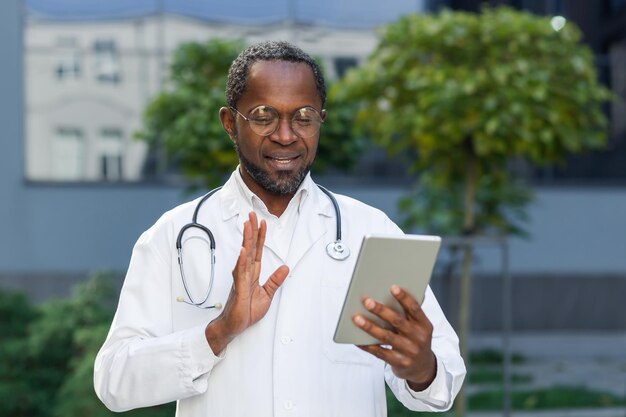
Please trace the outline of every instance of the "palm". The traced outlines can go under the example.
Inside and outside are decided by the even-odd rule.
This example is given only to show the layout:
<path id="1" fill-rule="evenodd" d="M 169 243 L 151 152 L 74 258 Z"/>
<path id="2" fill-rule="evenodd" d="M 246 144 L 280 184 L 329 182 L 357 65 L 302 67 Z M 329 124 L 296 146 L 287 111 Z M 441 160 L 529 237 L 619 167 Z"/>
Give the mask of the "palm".
<path id="1" fill-rule="evenodd" d="M 267 312 L 276 291 L 288 274 L 288 268 L 284 265 L 278 268 L 267 280 L 264 285 L 259 285 L 262 255 L 266 231 L 266 225 L 263 220 L 259 226 L 255 215 L 252 211 L 249 216 L 249 220 L 244 223 L 243 242 L 241 251 L 233 272 L 233 278 L 234 284 L 225 309 L 222 315 L 229 324 L 229 330 L 233 333 L 238 334 L 264 317 Z"/>

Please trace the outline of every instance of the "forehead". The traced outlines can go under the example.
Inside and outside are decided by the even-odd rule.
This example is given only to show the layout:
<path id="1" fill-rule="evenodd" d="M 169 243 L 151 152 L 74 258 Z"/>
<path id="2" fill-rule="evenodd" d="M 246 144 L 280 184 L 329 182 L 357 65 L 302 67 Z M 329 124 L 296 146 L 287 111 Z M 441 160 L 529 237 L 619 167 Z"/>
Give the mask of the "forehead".
<path id="1" fill-rule="evenodd" d="M 251 65 L 246 82 L 246 88 L 239 101 L 239 105 L 251 108 L 263 104 L 272 106 L 279 110 L 290 110 L 301 107 L 310 106 L 320 109 L 321 101 L 312 70 L 307 64 L 283 61 L 258 61 Z"/>

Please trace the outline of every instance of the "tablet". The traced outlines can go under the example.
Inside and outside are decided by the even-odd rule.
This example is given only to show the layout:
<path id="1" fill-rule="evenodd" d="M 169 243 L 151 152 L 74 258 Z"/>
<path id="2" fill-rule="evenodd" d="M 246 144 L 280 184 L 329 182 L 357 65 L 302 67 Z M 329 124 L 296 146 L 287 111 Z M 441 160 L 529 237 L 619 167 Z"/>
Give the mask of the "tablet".
<path id="1" fill-rule="evenodd" d="M 360 345 L 381 343 L 356 326 L 351 318 L 358 313 L 383 326 L 382 320 L 366 310 L 362 303 L 362 299 L 367 296 L 403 314 L 402 307 L 390 292 L 390 288 L 394 283 L 403 288 L 413 295 L 420 304 L 422 304 L 442 239 L 438 236 L 416 235 L 396 235 L 392 236 L 374 235 L 366 235 L 363 240 L 334 335 L 334 342 L 339 343 L 347 343 Z"/>

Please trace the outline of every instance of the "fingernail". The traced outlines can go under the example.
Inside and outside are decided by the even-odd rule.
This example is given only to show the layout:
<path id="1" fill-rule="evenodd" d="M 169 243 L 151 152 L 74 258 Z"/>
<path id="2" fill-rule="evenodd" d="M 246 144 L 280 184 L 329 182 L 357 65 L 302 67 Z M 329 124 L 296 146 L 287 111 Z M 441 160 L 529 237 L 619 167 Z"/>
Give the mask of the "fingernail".
<path id="1" fill-rule="evenodd" d="M 396 285 L 392 285 L 391 287 L 391 291 L 393 295 L 399 295 L 400 293 L 400 288 Z"/>
<path id="2" fill-rule="evenodd" d="M 355 323 L 359 326 L 363 326 L 365 323 L 365 321 L 363 317 L 359 315 L 356 315 L 354 319 Z"/>
<path id="3" fill-rule="evenodd" d="M 364 306 L 368 309 L 372 309 L 375 307 L 375 303 L 373 299 L 369 298 L 367 298 L 364 302 Z"/>

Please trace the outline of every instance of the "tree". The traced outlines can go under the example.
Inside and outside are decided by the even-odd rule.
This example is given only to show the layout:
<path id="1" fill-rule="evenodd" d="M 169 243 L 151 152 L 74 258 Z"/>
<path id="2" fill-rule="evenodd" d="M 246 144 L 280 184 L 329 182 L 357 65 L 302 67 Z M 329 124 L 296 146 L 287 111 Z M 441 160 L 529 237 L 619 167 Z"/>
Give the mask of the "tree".
<path id="1" fill-rule="evenodd" d="M 229 174 L 239 162 L 231 142 L 223 130 L 218 116 L 219 110 L 225 103 L 226 78 L 230 65 L 244 46 L 241 41 L 212 39 L 204 43 L 192 42 L 180 45 L 173 55 L 167 87 L 150 101 L 145 110 L 142 130 L 135 135 L 139 138 L 146 141 L 154 151 L 161 146 L 169 162 L 187 178 L 202 186 L 211 188 L 221 184 L 225 175 Z M 363 140 L 352 136 L 349 121 L 352 107 L 329 96 L 327 102 L 328 116 L 323 126 L 318 151 L 317 161 L 313 168 L 317 173 L 330 166 L 345 169 L 352 167 L 364 146 Z"/>
<path id="2" fill-rule="evenodd" d="M 96 273 L 87 281 L 76 286 L 71 298 L 48 301 L 40 306 L 32 306 L 24 295 L 0 292 L 0 311 L 2 319 L 1 327 L 4 331 L 0 345 L 0 415 L 8 417 L 86 417 L 110 417 L 119 415 L 108 410 L 97 398 L 93 388 L 93 369 L 95 356 L 105 340 L 113 315 L 113 283 L 118 279 L 114 273 Z M 175 406 L 171 404 L 130 411 L 122 415 L 140 417 L 163 417 L 173 415 Z"/>
<path id="3" fill-rule="evenodd" d="M 336 89 L 342 100 L 355 100 L 361 103 L 356 121 L 380 144 L 393 153 L 401 152 L 415 156 L 410 168 L 418 175 L 417 187 L 400 203 L 408 225 L 441 234 L 485 235 L 518 234 L 523 232 L 524 208 L 531 198 L 530 192 L 508 168 L 512 159 L 516 158 L 539 164 L 563 161 L 566 154 L 586 151 L 604 146 L 607 122 L 601 106 L 610 98 L 609 91 L 597 82 L 591 50 L 580 43 L 580 31 L 570 22 L 560 30 L 553 29 L 548 19 L 505 7 L 485 8 L 478 14 L 445 10 L 435 15 L 407 15 L 384 28 L 378 45 L 364 66 L 349 72 Z M 471 247 L 464 249 L 459 330 L 463 354 L 469 317 L 469 291 L 472 256 Z"/>

